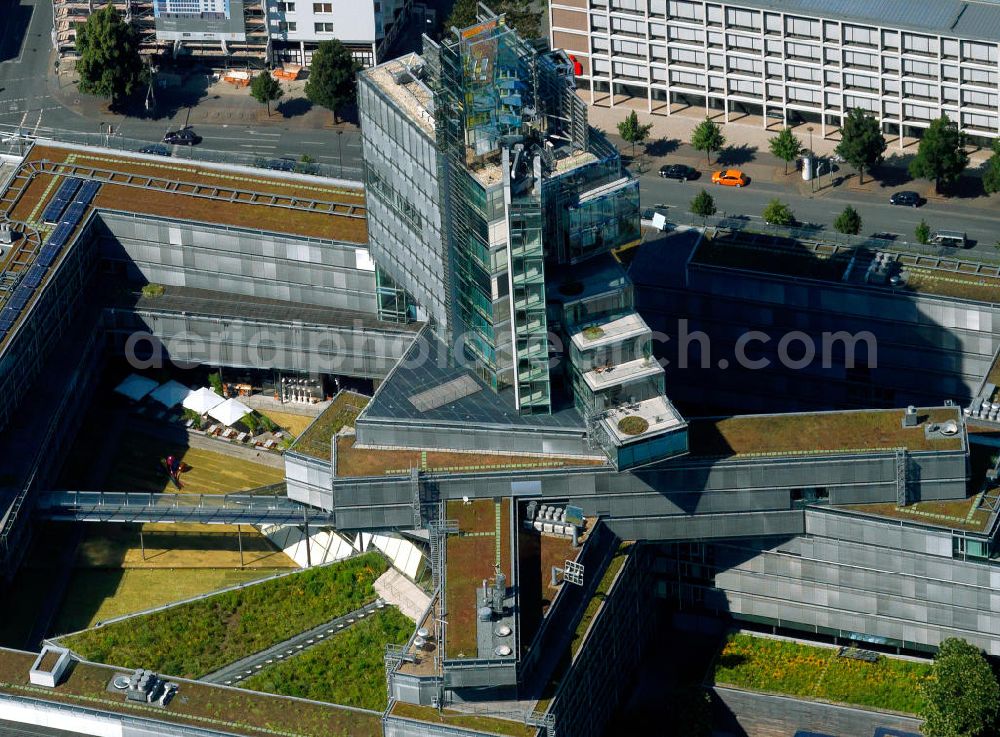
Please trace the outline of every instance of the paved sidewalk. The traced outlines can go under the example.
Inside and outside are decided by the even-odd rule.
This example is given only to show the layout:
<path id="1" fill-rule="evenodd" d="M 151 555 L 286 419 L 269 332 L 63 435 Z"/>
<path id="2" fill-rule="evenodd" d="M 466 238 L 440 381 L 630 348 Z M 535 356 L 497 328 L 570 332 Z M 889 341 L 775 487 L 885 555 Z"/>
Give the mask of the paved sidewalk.
<path id="1" fill-rule="evenodd" d="M 276 645 L 235 662 L 223 668 L 198 679 L 210 683 L 229 685 L 237 685 L 241 681 L 254 675 L 265 667 L 302 653 L 323 642 L 328 637 L 338 634 L 358 621 L 385 607 L 385 602 L 380 598 L 366 606 L 318 626 Z"/>

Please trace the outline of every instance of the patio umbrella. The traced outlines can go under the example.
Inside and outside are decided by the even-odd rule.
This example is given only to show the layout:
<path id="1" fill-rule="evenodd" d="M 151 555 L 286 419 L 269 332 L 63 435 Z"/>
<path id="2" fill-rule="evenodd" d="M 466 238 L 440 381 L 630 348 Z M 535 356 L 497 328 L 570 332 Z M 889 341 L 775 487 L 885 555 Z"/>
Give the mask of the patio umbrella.
<path id="1" fill-rule="evenodd" d="M 193 393 L 192 390 L 176 381 L 170 380 L 150 392 L 149 397 L 168 408 L 170 408 L 182 402 L 189 395 Z"/>
<path id="2" fill-rule="evenodd" d="M 234 398 L 230 398 L 208 411 L 209 416 L 227 426 L 231 426 L 237 422 L 243 417 L 253 411 Z"/>
<path id="3" fill-rule="evenodd" d="M 135 374 L 131 374 L 116 387 L 114 391 L 136 401 L 140 400 L 152 391 L 159 384 L 155 380 Z"/>
<path id="4" fill-rule="evenodd" d="M 224 401 L 222 397 L 217 394 L 211 389 L 207 387 L 204 387 L 188 394 L 183 401 L 183 406 L 187 409 L 191 410 L 199 414 L 204 414 Z"/>

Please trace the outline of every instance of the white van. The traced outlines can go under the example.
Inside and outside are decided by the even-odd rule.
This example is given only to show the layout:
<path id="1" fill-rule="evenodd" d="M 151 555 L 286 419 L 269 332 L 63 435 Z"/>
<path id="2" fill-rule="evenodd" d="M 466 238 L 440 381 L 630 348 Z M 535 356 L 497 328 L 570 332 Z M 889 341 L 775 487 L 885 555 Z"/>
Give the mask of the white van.
<path id="1" fill-rule="evenodd" d="M 933 245 L 962 248 L 966 246 L 967 240 L 965 232 L 940 230 L 935 232 L 931 235 L 930 242 Z"/>

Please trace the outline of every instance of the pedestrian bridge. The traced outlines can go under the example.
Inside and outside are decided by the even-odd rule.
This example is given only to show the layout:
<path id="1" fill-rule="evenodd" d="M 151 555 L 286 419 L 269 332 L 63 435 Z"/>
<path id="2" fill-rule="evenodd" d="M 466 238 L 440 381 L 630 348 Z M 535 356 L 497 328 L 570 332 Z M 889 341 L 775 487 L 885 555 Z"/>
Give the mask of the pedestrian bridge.
<path id="1" fill-rule="evenodd" d="M 57 521 L 136 523 L 279 524 L 332 524 L 333 515 L 326 511 L 296 502 L 281 494 L 228 494 L 224 495 L 167 493 L 87 491 L 51 491 L 39 495 L 36 512 L 41 518 Z"/>

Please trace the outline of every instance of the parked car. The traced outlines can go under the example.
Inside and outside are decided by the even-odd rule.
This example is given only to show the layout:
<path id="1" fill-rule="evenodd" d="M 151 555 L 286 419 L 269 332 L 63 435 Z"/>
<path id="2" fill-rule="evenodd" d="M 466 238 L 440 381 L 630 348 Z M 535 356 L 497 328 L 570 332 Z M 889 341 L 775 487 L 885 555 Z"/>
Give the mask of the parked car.
<path id="1" fill-rule="evenodd" d="M 202 138 L 189 128 L 184 128 L 174 131 L 168 131 L 163 138 L 163 143 L 175 145 L 195 145 L 201 142 Z"/>
<path id="2" fill-rule="evenodd" d="M 964 248 L 967 244 L 967 238 L 965 232 L 943 230 L 939 230 L 932 233 L 930 239 L 930 243 L 934 245 L 960 248 Z"/>
<path id="3" fill-rule="evenodd" d="M 295 159 L 283 158 L 269 160 L 266 164 L 266 168 L 273 170 L 289 172 L 295 171 L 296 167 L 296 163 Z"/>
<path id="4" fill-rule="evenodd" d="M 733 169 L 713 172 L 712 177 L 712 183 L 720 185 L 740 187 L 747 185 L 747 180 L 742 171 Z"/>
<path id="5" fill-rule="evenodd" d="M 919 207 L 924 201 L 916 191 L 901 191 L 893 194 L 889 200 L 890 204 L 894 205 L 915 207 Z"/>
<path id="6" fill-rule="evenodd" d="M 679 181 L 687 181 L 695 178 L 697 171 L 693 168 L 689 166 L 681 164 L 663 165 L 659 170 L 659 177 L 667 179 L 673 179 Z"/>
<path id="7" fill-rule="evenodd" d="M 169 148 L 162 144 L 154 144 L 146 146 L 139 149 L 138 152 L 142 153 L 167 157 L 171 156 L 171 152 Z"/>

